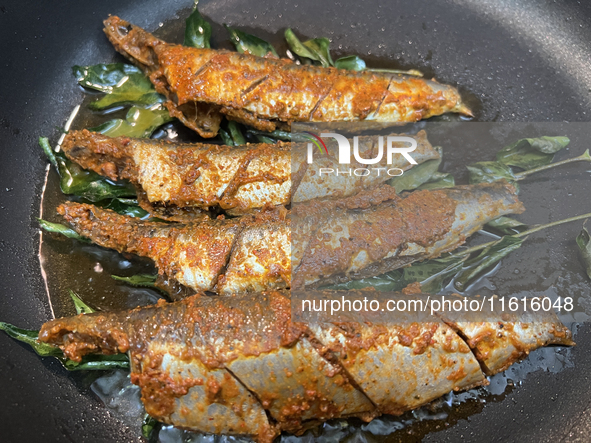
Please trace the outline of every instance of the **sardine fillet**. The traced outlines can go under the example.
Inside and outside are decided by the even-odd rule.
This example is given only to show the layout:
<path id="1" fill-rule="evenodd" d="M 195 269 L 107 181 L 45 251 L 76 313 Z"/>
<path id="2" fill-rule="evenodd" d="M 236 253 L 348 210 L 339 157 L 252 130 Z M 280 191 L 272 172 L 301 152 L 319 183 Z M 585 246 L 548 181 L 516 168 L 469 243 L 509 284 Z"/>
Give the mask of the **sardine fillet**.
<path id="1" fill-rule="evenodd" d="M 229 51 L 193 48 L 165 43 L 138 27 L 112 15 L 104 23 L 107 36 L 116 49 L 143 69 L 149 76 L 157 91 L 168 98 L 167 106 L 171 114 L 204 137 L 214 137 L 219 129 L 220 112 L 230 118 L 267 131 L 273 131 L 279 122 L 307 121 L 314 122 L 337 121 L 361 121 L 411 122 L 448 112 L 457 112 L 470 115 L 457 90 L 453 87 L 411 76 L 363 71 L 359 72 L 296 64 L 286 59 L 263 58 Z"/>
<path id="2" fill-rule="evenodd" d="M 364 323 L 349 322 L 310 324 L 292 321 L 289 292 L 270 292 L 248 296 L 220 297 L 193 296 L 176 303 L 164 303 L 120 313 L 98 313 L 54 320 L 43 325 L 39 336 L 41 341 L 59 346 L 69 358 L 79 361 L 83 355 L 94 353 L 130 353 L 132 381 L 140 386 L 146 411 L 160 421 L 198 431 L 250 436 L 261 442 L 270 442 L 279 431 L 301 432 L 311 425 L 331 418 L 356 416 L 368 421 L 382 413 L 399 414 L 427 403 L 453 390 L 461 390 L 488 383 L 480 365 L 486 357 L 474 351 L 469 337 L 465 342 L 461 334 L 469 335 L 470 326 L 455 329 L 438 319 L 422 323 Z M 508 339 L 516 347 L 529 351 L 547 344 L 573 345 L 570 332 L 553 313 L 531 314 L 526 318 L 493 316 L 490 322 L 482 322 L 482 327 L 496 328 L 502 324 L 504 329 L 490 336 L 488 350 L 499 348 L 498 368 L 505 368 L 517 360 L 512 353 L 505 352 Z M 519 329 L 522 334 L 511 334 Z"/>
<path id="3" fill-rule="evenodd" d="M 113 138 L 86 130 L 68 132 L 62 144 L 62 148 L 67 157 L 84 168 L 92 170 L 113 180 L 126 179 L 140 187 L 148 204 L 143 206 L 152 213 L 155 205 L 182 209 L 220 207 L 231 214 L 239 214 L 268 205 L 286 205 L 316 198 L 349 196 L 382 183 L 390 178 L 386 173 L 366 177 L 352 176 L 346 180 L 335 176 L 319 176 L 309 169 L 303 157 L 292 158 L 291 152 L 306 152 L 306 144 L 252 144 L 236 147 L 201 144 L 183 144 L 163 141 L 122 137 Z M 413 136 L 418 145 L 413 152 L 413 158 L 418 164 L 441 157 L 428 141 L 424 130 Z M 378 147 L 375 137 L 358 137 L 359 154 L 363 158 L 375 158 Z M 406 171 L 413 166 L 403 156 L 394 156 L 389 168 L 396 168 Z M 319 166 L 334 169 L 339 167 L 338 161 L 334 155 L 316 158 Z M 337 152 L 336 140 L 328 140 L 327 147 L 331 153 Z"/>
<path id="4" fill-rule="evenodd" d="M 430 191 L 414 192 L 403 198 L 396 195 L 395 190 L 389 185 L 339 200 L 317 201 L 295 205 L 290 212 L 278 209 L 227 220 L 204 220 L 184 225 L 141 221 L 90 205 L 70 202 L 58 207 L 58 211 L 77 232 L 101 246 L 148 257 L 154 260 L 160 274 L 198 292 L 207 291 L 230 294 L 276 289 L 309 287 L 377 275 L 419 260 L 436 257 L 459 246 L 471 235 L 489 221 L 506 214 L 522 212 L 523 208 L 515 194 L 515 188 L 505 182 L 498 182 Z"/>

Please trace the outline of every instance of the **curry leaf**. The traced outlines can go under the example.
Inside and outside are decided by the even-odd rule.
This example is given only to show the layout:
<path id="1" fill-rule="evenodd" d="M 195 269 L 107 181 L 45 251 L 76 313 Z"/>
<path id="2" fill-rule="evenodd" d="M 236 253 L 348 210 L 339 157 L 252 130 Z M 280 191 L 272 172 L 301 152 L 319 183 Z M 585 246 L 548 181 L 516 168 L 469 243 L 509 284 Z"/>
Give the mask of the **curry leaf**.
<path id="1" fill-rule="evenodd" d="M 486 161 L 482 162 L 478 162 L 471 165 L 467 166 L 469 173 L 469 180 L 470 184 L 483 183 L 491 183 L 503 179 L 505 179 L 511 183 L 515 183 L 516 178 L 510 167 L 498 161 Z"/>
<path id="2" fill-rule="evenodd" d="M 143 437 L 149 440 L 155 428 L 159 423 L 157 420 L 147 414 L 145 414 L 141 428 Z"/>
<path id="3" fill-rule="evenodd" d="M 82 300 L 74 291 L 70 290 L 69 289 L 69 294 L 75 306 L 75 307 L 77 314 L 87 314 L 92 313 L 97 311 L 95 310 L 82 301 Z"/>
<path id="4" fill-rule="evenodd" d="M 103 370 L 126 369 L 130 369 L 129 359 L 126 354 L 116 354 L 114 355 L 92 355 L 84 356 L 81 362 L 76 362 L 72 360 L 64 358 L 60 358 L 61 361 L 65 368 L 70 371 L 85 370 Z"/>
<path id="5" fill-rule="evenodd" d="M 308 40 L 302 43 L 289 27 L 285 32 L 285 38 L 291 50 L 299 56 L 320 62 L 322 66 L 326 67 L 333 66 L 334 64 L 330 55 L 330 49 L 329 51 L 330 41 L 326 38 L 317 38 Z"/>
<path id="6" fill-rule="evenodd" d="M 552 161 L 555 153 L 567 146 L 570 141 L 567 137 L 560 136 L 554 137 L 545 136 L 537 138 L 525 138 L 517 141 L 511 145 L 507 146 L 497 153 L 497 160 L 506 165 L 519 167 L 527 170 L 552 163 Z"/>
<path id="7" fill-rule="evenodd" d="M 528 226 L 512 218 L 504 216 L 502 216 L 489 222 L 486 226 L 490 227 L 504 235 L 513 235 L 525 231 Z"/>
<path id="8" fill-rule="evenodd" d="M 437 171 L 429 178 L 427 182 L 419 186 L 416 190 L 428 190 L 455 187 L 455 179 L 453 175 L 448 173 L 444 173 Z"/>
<path id="9" fill-rule="evenodd" d="M 458 271 L 462 268 L 463 264 L 467 257 L 449 256 L 424 261 L 416 263 L 409 267 L 403 269 L 403 278 L 404 286 L 417 282 L 421 284 L 421 291 L 427 293 L 437 293 L 441 291 Z"/>
<path id="10" fill-rule="evenodd" d="M 523 242 L 523 239 L 513 236 L 505 236 L 492 245 L 482 250 L 479 255 L 468 262 L 468 266 L 457 275 L 454 282 L 455 288 L 460 291 L 465 290 L 475 279 L 489 271 L 496 266 L 499 261 L 511 252 L 519 248 Z"/>
<path id="11" fill-rule="evenodd" d="M 226 25 L 224 25 L 230 34 L 232 42 L 235 46 L 238 52 L 263 57 L 267 56 L 269 53 L 278 58 L 278 55 L 273 46 L 267 42 L 255 36 L 230 27 Z"/>
<path id="12" fill-rule="evenodd" d="M 138 287 L 149 287 L 154 288 L 157 277 L 157 275 L 143 274 L 138 274 L 128 277 L 124 277 L 113 275 L 111 277 L 116 280 Z"/>
<path id="13" fill-rule="evenodd" d="M 128 182 L 116 183 L 112 182 L 106 178 L 101 176 L 93 171 L 85 170 L 76 164 L 61 156 L 57 156 L 59 167 L 61 191 L 65 194 L 73 194 L 85 198 L 90 201 L 94 202 L 109 198 L 117 197 L 136 196 L 135 188 Z"/>
<path id="14" fill-rule="evenodd" d="M 591 278 L 591 237 L 589 233 L 584 226 L 576 239 L 576 242 L 580 250 L 586 268 L 586 272 L 589 278 Z"/>
<path id="15" fill-rule="evenodd" d="M 228 129 L 231 137 L 235 146 L 242 145 L 246 144 L 246 141 L 241 131 L 240 125 L 236 122 L 231 120 L 229 121 L 228 122 Z"/>
<path id="16" fill-rule="evenodd" d="M 113 64 L 100 64 L 89 66 L 73 66 L 73 72 L 77 80 L 80 85 L 89 88 L 105 93 L 106 95 L 89 105 L 92 109 L 99 110 L 114 106 L 132 103 L 138 105 L 144 105 L 148 106 L 165 101 L 164 97 L 156 92 L 152 84 L 142 71 L 134 66 L 121 63 L 115 63 Z"/>
<path id="17" fill-rule="evenodd" d="M 85 198 L 90 201 L 94 202 L 108 198 L 132 196 L 136 194 L 135 188 L 131 184 L 126 182 L 116 183 L 112 182 L 108 179 L 92 171 L 85 170 L 65 157 L 62 153 L 54 153 L 46 137 L 39 137 L 39 143 L 60 176 L 60 188 L 64 194 L 73 194 Z"/>
<path id="18" fill-rule="evenodd" d="M 247 132 L 256 135 L 260 135 L 280 140 L 288 141 L 292 141 L 292 139 L 295 141 L 306 141 L 309 139 L 299 137 L 295 134 L 290 132 L 280 130 L 276 130 L 271 132 L 267 132 L 256 130 L 248 127 Z"/>
<path id="19" fill-rule="evenodd" d="M 47 356 L 54 356 L 58 357 L 63 355 L 62 351 L 58 348 L 38 341 L 38 331 L 22 329 L 8 323 L 0 322 L 0 329 L 7 333 L 11 337 L 26 344 L 30 345 L 37 354 L 44 357 Z"/>
<path id="20" fill-rule="evenodd" d="M 338 59 L 333 63 L 336 68 L 356 71 L 361 71 L 366 69 L 366 65 L 365 61 L 356 55 L 351 55 L 353 56 L 348 56 L 342 57 Z"/>
<path id="21" fill-rule="evenodd" d="M 275 144 L 276 142 L 276 140 L 266 136 L 260 135 L 256 135 L 257 139 L 260 143 L 269 144 Z"/>
<path id="22" fill-rule="evenodd" d="M 39 218 L 37 218 L 41 228 L 46 232 L 55 233 L 62 235 L 68 238 L 79 240 L 85 242 L 89 242 L 89 240 L 81 236 L 74 230 L 64 225 L 57 223 L 52 223 Z"/>
<path id="23" fill-rule="evenodd" d="M 366 68 L 367 71 L 374 72 L 391 73 L 395 74 L 412 76 L 417 77 L 422 77 L 425 75 L 420 71 L 415 69 L 405 70 L 398 69 L 380 68 Z"/>
<path id="24" fill-rule="evenodd" d="M 186 20 L 186 24 L 183 45 L 202 49 L 205 48 L 210 48 L 211 30 L 211 24 L 205 20 L 198 10 L 198 2 L 195 2 L 194 8 L 192 12 Z"/>
<path id="25" fill-rule="evenodd" d="M 399 193 L 406 190 L 413 190 L 428 182 L 437 171 L 441 163 L 441 157 L 426 161 L 407 170 L 399 177 L 395 177 L 389 180 L 388 183 L 395 188 L 396 192 Z"/>
<path id="26" fill-rule="evenodd" d="M 332 285 L 325 287 L 328 289 L 345 290 L 364 289 L 362 288 L 372 287 L 379 291 L 400 291 L 404 286 L 402 283 L 402 272 L 397 270 L 377 276 L 356 280 L 352 280 Z"/>
<path id="27" fill-rule="evenodd" d="M 49 143 L 48 138 L 46 137 L 39 137 L 38 142 L 41 147 L 48 158 L 48 159 L 53 167 L 59 172 L 59 165 L 57 161 L 56 155 L 53 149 Z"/>
<path id="28" fill-rule="evenodd" d="M 90 131 L 102 133 L 111 137 L 125 136 L 137 138 L 149 138 L 156 129 L 162 125 L 172 120 L 167 110 L 161 108 L 153 109 L 145 109 L 134 106 L 129 109 L 125 119 L 116 119 L 108 121 L 94 128 L 89 128 Z"/>
<path id="29" fill-rule="evenodd" d="M 222 128 L 221 129 L 220 127 L 218 132 L 222 141 L 224 145 L 229 146 L 235 146 L 234 142 L 229 132 Z"/>

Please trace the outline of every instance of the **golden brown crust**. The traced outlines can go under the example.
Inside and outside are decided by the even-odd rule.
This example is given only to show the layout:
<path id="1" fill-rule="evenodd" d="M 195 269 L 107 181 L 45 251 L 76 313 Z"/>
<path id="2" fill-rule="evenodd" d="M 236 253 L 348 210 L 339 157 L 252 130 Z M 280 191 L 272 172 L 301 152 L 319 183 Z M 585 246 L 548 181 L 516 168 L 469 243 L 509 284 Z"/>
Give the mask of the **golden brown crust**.
<path id="1" fill-rule="evenodd" d="M 129 352 L 132 370 L 131 381 L 141 387 L 142 399 L 147 412 L 160 421 L 196 430 L 247 435 L 268 443 L 279 430 L 301 433 L 312 423 L 337 417 L 358 416 L 368 421 L 382 413 L 399 414 L 427 403 L 452 390 L 466 389 L 488 383 L 478 364 L 485 364 L 489 357 L 478 350 L 479 344 L 486 342 L 488 347 L 506 348 L 506 337 L 519 349 L 513 354 L 506 352 L 499 357 L 498 368 L 505 368 L 531 350 L 549 343 L 571 345 L 570 333 L 553 314 L 546 313 L 529 317 L 513 316 L 502 321 L 506 336 L 498 335 L 498 321 L 480 322 L 476 332 L 490 329 L 496 332 L 463 337 L 437 318 L 423 323 L 410 322 L 390 323 L 352 321 L 312 323 L 292 322 L 289 292 L 268 292 L 249 296 L 215 297 L 196 295 L 176 303 L 164 303 L 117 313 L 98 313 L 54 320 L 43 325 L 39 335 L 40 341 L 57 346 L 71 359 L 78 361 L 86 354 Z M 223 411 L 223 415 L 208 415 L 213 411 Z M 226 419 L 234 420 L 234 426 L 227 426 Z"/>
<path id="2" fill-rule="evenodd" d="M 279 207 L 238 218 L 213 220 L 208 218 L 184 225 L 143 221 L 85 204 L 69 203 L 60 206 L 58 210 L 77 232 L 102 246 L 149 257 L 154 260 L 161 274 L 197 291 L 214 291 L 224 294 L 252 292 L 274 289 L 311 287 L 329 283 L 378 275 L 421 259 L 436 257 L 445 251 L 455 249 L 484 224 L 498 216 L 521 211 L 522 207 L 511 186 L 504 183 L 493 183 L 431 191 L 414 192 L 405 197 L 397 196 L 393 188 L 387 185 L 346 198 L 297 204 L 289 213 Z"/>
<path id="3" fill-rule="evenodd" d="M 262 130 L 271 131 L 275 129 L 277 122 L 310 121 L 356 121 L 363 120 L 388 121 L 414 121 L 447 112 L 471 113 L 462 102 L 458 91 L 451 87 L 419 78 L 382 73 L 358 72 L 306 65 L 298 65 L 286 59 L 266 58 L 232 52 L 193 48 L 163 43 L 143 30 L 113 16 L 104 22 L 105 32 L 117 50 L 140 65 L 149 75 L 157 90 L 168 98 L 167 107 L 186 124 L 205 137 L 214 136 L 220 123 L 205 125 L 199 123 L 201 116 L 225 114 L 231 119 L 243 122 Z"/>

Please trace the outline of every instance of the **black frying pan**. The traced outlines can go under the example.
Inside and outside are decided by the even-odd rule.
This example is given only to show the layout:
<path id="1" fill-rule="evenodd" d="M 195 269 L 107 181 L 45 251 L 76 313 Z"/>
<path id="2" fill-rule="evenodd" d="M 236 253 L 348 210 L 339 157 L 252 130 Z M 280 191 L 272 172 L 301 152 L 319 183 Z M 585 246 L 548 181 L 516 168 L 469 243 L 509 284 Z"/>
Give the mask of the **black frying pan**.
<path id="1" fill-rule="evenodd" d="M 477 120 L 558 121 L 588 121 L 591 110 L 591 3 L 564 2 L 460 0 L 339 2 L 322 4 L 312 0 L 250 2 L 238 0 L 202 1 L 201 12 L 214 23 L 228 23 L 278 43 L 284 28 L 293 27 L 301 36 L 331 36 L 337 54 L 360 54 L 373 66 L 416 67 L 444 82 L 457 84 L 476 110 Z M 37 145 L 37 136 L 44 135 L 56 141 L 60 128 L 83 93 L 74 85 L 70 66 L 118 60 L 101 31 L 101 21 L 112 12 L 152 31 L 163 21 L 185 17 L 191 1 L 143 2 L 120 1 L 82 2 L 68 0 L 56 2 L 12 1 L 0 4 L 0 80 L 0 150 L 0 320 L 35 329 L 51 317 L 37 256 L 39 235 L 36 222 L 46 162 Z M 87 388 L 95 376 L 82 373 L 67 373 L 54 359 L 40 359 L 26 347 L 0 333 L 0 441 L 137 441 L 137 431 L 128 429 L 110 415 Z M 556 374 L 540 371 L 528 375 L 522 385 L 508 393 L 505 398 L 491 401 L 477 413 L 425 435 L 411 427 L 391 436 L 390 440 L 456 441 L 463 438 L 469 441 L 588 441 L 591 429 L 590 328 L 584 324 L 575 336 L 579 346 L 571 351 L 573 366 Z M 218 26 L 214 28 L 214 46 L 223 47 L 226 36 Z M 577 226 L 560 232 L 564 239 L 573 239 Z M 584 182 L 576 191 L 589 194 Z M 521 260 L 531 260 L 524 251 Z"/>

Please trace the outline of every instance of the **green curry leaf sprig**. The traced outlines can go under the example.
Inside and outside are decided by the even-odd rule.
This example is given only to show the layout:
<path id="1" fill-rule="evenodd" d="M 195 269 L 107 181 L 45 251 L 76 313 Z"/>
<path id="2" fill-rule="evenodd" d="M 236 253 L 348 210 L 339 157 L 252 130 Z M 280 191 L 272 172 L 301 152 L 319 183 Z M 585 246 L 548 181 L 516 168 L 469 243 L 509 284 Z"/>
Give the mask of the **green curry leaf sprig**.
<path id="1" fill-rule="evenodd" d="M 482 161 L 467 166 L 469 174 L 469 180 L 471 184 L 487 182 L 492 182 L 503 179 L 516 185 L 518 181 L 538 172 L 573 162 L 583 161 L 591 163 L 591 157 L 588 149 L 580 156 L 553 163 L 555 154 L 566 147 L 570 142 L 569 137 L 559 136 L 541 136 L 543 137 L 521 139 L 501 149 L 496 156 L 496 161 Z M 518 168 L 524 171 L 516 172 L 513 168 Z"/>
<path id="2" fill-rule="evenodd" d="M 496 224 L 502 229 L 517 229 L 521 231 L 512 235 L 506 235 L 497 240 L 489 242 L 437 258 L 417 262 L 408 267 L 392 271 L 381 275 L 360 280 L 352 281 L 329 286 L 332 289 L 359 289 L 371 286 L 380 291 L 401 291 L 410 284 L 419 283 L 422 292 L 435 294 L 440 292 L 452 282 L 455 291 L 464 291 L 482 276 L 491 272 L 506 255 L 520 247 L 527 236 L 538 231 L 574 221 L 591 218 L 591 213 L 576 216 L 523 230 L 524 225 L 514 221 L 506 221 L 507 217 L 502 217 Z M 582 236 L 578 247 L 583 246 L 591 251 L 590 241 L 587 232 L 587 237 Z"/>

